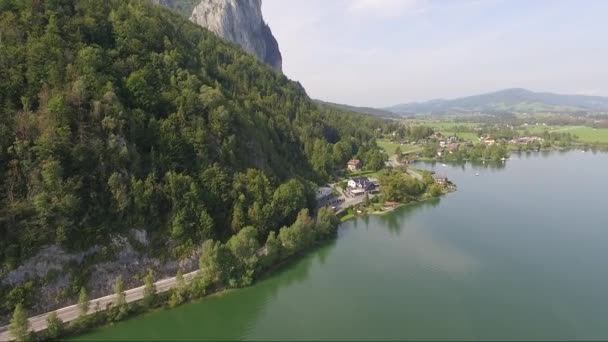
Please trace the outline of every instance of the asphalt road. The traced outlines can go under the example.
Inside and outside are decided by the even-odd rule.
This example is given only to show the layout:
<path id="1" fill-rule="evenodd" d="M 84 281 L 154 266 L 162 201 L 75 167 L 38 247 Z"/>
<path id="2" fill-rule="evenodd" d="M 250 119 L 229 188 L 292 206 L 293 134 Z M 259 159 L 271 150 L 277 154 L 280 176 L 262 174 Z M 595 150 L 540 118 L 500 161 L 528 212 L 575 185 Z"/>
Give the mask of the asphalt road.
<path id="1" fill-rule="evenodd" d="M 89 301 L 89 310 L 88 315 L 96 312 L 105 310 L 111 306 L 114 302 L 116 297 L 114 294 Z M 69 322 L 78 318 L 79 314 L 79 309 L 77 304 L 56 310 L 57 316 L 65 323 Z M 47 329 L 47 318 L 51 312 L 29 318 L 30 331 L 41 331 Z M 168 291 L 176 286 L 176 277 L 159 280 L 155 284 L 157 292 L 160 293 Z M 144 293 L 144 286 L 125 291 L 126 302 L 134 302 L 143 299 Z M 0 341 L 8 341 L 12 340 L 8 331 L 8 326 L 0 327 Z M 200 271 L 199 270 L 183 275 L 185 282 L 191 281 Z"/>

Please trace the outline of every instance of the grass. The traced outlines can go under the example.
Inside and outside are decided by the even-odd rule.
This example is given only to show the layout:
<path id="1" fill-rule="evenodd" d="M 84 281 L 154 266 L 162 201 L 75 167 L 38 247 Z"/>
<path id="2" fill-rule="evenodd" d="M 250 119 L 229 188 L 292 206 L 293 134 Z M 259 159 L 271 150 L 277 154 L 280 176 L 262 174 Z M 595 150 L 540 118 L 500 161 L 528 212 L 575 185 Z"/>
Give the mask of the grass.
<path id="1" fill-rule="evenodd" d="M 458 126 L 463 127 L 474 128 L 478 126 L 478 123 L 464 122 L 439 121 L 433 120 L 422 120 L 417 123 L 426 125 L 434 128 L 439 131 L 442 135 L 447 136 L 457 136 L 464 140 L 470 140 L 473 142 L 477 142 L 478 138 L 477 134 L 473 132 L 455 132 L 454 128 Z"/>
<path id="2" fill-rule="evenodd" d="M 580 126 L 535 126 L 528 126 L 524 128 L 532 134 L 542 134 L 546 130 L 550 132 L 554 132 L 569 133 L 573 134 L 579 137 L 579 142 L 584 143 L 593 143 L 608 144 L 608 129 L 595 129 L 590 127 Z M 520 128 L 520 133 L 523 133 L 524 129 L 521 129 Z"/>
<path id="3" fill-rule="evenodd" d="M 384 150 L 387 154 L 391 155 L 394 154 L 396 147 L 400 147 L 402 148 L 406 146 L 401 146 L 400 144 L 396 143 L 386 140 L 382 139 L 383 140 L 377 140 L 376 142 L 379 147 Z"/>
<path id="4" fill-rule="evenodd" d="M 589 143 L 599 143 L 608 144 L 608 129 L 596 129 L 589 127 L 575 127 L 566 131 L 578 136 L 580 142 Z"/>
<path id="5" fill-rule="evenodd" d="M 392 142 L 388 140 L 382 139 L 380 139 L 376 141 L 377 145 L 382 149 L 389 155 L 393 155 L 395 151 L 395 149 L 399 146 L 403 153 L 404 152 L 408 152 L 410 151 L 419 149 L 419 146 L 406 144 L 407 145 L 401 145 L 398 143 Z"/>
<path id="6" fill-rule="evenodd" d="M 352 214 L 347 214 L 343 216 L 340 219 L 340 220 L 342 223 L 352 219 L 355 218 L 356 218 L 356 216 Z"/>
<path id="7" fill-rule="evenodd" d="M 470 140 L 474 143 L 478 141 L 478 137 L 476 133 L 472 133 L 466 132 L 468 133 L 457 133 L 450 131 L 441 131 L 441 133 L 445 136 L 456 136 L 464 140 Z"/>
<path id="8" fill-rule="evenodd" d="M 473 128 L 479 125 L 477 123 L 469 122 L 457 122 L 446 120 L 447 121 L 429 120 L 416 120 L 415 123 L 432 127 L 442 130 L 450 131 L 456 126 L 461 126 Z"/>
<path id="9" fill-rule="evenodd" d="M 382 169 L 378 171 L 367 170 L 353 171 L 348 172 L 346 175 L 348 178 L 364 176 L 374 178 L 378 178 L 379 176 L 385 169 Z"/>

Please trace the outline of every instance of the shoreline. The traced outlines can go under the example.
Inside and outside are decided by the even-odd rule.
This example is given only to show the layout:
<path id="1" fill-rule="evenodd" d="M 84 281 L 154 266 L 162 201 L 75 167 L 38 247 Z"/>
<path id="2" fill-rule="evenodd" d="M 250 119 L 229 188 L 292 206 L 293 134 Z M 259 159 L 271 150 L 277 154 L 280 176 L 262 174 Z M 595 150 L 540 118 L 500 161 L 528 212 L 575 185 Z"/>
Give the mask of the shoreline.
<path id="1" fill-rule="evenodd" d="M 342 216 L 348 218 L 344 220 L 341 219 L 340 223 L 344 223 L 354 219 L 363 218 L 370 216 L 382 216 L 391 213 L 400 208 L 418 204 L 428 201 L 440 198 L 456 191 L 457 191 L 457 186 L 452 184 L 449 189 L 438 196 L 427 196 L 423 198 L 418 198 L 415 200 L 405 203 L 399 203 L 392 207 L 385 210 L 379 211 L 366 212 L 361 214 L 357 214 L 353 215 L 349 214 Z"/>
<path id="2" fill-rule="evenodd" d="M 81 316 L 79 312 L 79 304 L 75 304 L 34 316 L 28 317 L 30 340 L 43 341 L 60 340 L 84 335 L 93 331 L 151 313 L 163 310 L 169 310 L 180 306 L 202 301 L 208 298 L 226 295 L 230 292 L 249 287 L 267 279 L 291 264 L 297 262 L 304 256 L 328 243 L 334 242 L 337 238 L 337 229 L 336 234 L 325 239 L 317 241 L 312 245 L 261 271 L 258 276 L 250 285 L 235 288 L 225 287 L 210 288 L 202 295 L 187 299 L 175 306 L 169 305 L 169 300 L 176 287 L 176 276 L 159 280 L 154 283 L 156 291 L 155 303 L 149 307 L 142 306 L 144 286 L 128 289 L 124 291 L 126 301 L 125 305 L 127 312 L 121 319 L 115 320 L 110 317 L 120 308 L 115 305 L 116 295 L 112 294 L 89 300 L 87 315 Z M 52 313 L 56 313 L 61 320 L 62 330 L 59 336 L 50 336 L 46 334 L 48 327 L 47 318 Z M 197 270 L 183 275 L 188 291 L 192 291 L 199 274 L 201 270 Z M 10 335 L 10 325 L 0 326 L 0 342 L 16 340 Z"/>
<path id="3" fill-rule="evenodd" d="M 144 286 L 124 290 L 126 302 L 126 314 L 120 318 L 112 318 L 119 307 L 115 307 L 116 295 L 111 294 L 89 300 L 89 309 L 86 315 L 81 315 L 77 304 L 64 307 L 34 316 L 28 317 L 29 331 L 36 340 L 51 340 L 56 338 L 47 334 L 48 328 L 47 319 L 51 313 L 56 313 L 62 324 L 62 331 L 59 337 L 70 337 L 82 335 L 100 328 L 133 318 L 144 314 L 173 308 L 184 304 L 193 303 L 212 296 L 219 296 L 224 295 L 239 288 L 211 288 L 201 293 L 186 296 L 193 296 L 174 306 L 169 304 L 169 298 L 175 292 L 176 284 L 176 276 L 160 279 L 154 283 L 157 295 L 155 303 L 151 306 L 142 305 Z M 456 185 L 450 184 L 437 197 L 426 193 L 406 203 L 394 203 L 392 207 L 383 206 L 384 210 L 365 211 L 361 214 L 351 214 L 347 212 L 342 217 L 338 217 L 341 224 L 355 218 L 363 218 L 370 215 L 385 215 L 391 213 L 400 208 L 425 202 L 456 191 Z M 260 271 L 254 282 L 246 287 L 253 286 L 257 283 L 265 280 L 319 247 L 336 240 L 336 233 L 283 260 Z M 189 291 L 194 290 L 191 286 L 196 287 L 195 282 L 198 277 L 200 269 L 183 275 Z M 9 330 L 10 324 L 0 327 L 0 341 L 8 341 L 12 340 Z"/>

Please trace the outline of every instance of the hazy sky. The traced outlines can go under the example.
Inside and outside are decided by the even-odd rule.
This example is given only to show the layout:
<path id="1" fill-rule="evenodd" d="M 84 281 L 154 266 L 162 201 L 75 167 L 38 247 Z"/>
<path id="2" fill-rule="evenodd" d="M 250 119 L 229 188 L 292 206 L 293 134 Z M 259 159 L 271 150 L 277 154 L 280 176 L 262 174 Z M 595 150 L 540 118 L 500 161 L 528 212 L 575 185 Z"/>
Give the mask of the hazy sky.
<path id="1" fill-rule="evenodd" d="M 404 102 L 456 97 L 514 87 L 523 87 L 531 90 L 608 96 L 608 0 L 586 1 L 526 0 L 263 0 L 264 15 L 279 43 L 283 58 L 283 69 L 287 76 L 302 83 L 311 97 L 353 105 L 386 106 Z"/>

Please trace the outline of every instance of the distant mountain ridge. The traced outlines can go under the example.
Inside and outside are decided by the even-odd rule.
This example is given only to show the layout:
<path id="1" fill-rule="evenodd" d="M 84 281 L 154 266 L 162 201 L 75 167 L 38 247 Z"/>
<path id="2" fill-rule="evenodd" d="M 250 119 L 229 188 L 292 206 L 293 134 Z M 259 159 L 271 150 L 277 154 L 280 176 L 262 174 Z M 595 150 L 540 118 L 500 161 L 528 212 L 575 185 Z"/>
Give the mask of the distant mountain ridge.
<path id="1" fill-rule="evenodd" d="M 370 115 L 382 118 L 397 118 L 401 116 L 394 112 L 387 110 L 377 108 L 367 107 L 360 107 L 323 101 L 316 99 L 314 101 L 320 104 L 337 108 L 348 111 Z"/>
<path id="2" fill-rule="evenodd" d="M 488 113 L 497 112 L 527 112 L 531 113 L 548 111 L 553 112 L 567 112 L 588 111 L 597 112 L 608 111 L 608 97 L 580 95 L 566 95 L 544 92 L 535 92 L 520 88 L 512 88 L 489 93 L 453 99 L 439 99 L 423 102 L 401 104 L 383 109 L 404 115 L 419 114 L 438 114 L 484 112 Z"/>

